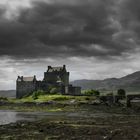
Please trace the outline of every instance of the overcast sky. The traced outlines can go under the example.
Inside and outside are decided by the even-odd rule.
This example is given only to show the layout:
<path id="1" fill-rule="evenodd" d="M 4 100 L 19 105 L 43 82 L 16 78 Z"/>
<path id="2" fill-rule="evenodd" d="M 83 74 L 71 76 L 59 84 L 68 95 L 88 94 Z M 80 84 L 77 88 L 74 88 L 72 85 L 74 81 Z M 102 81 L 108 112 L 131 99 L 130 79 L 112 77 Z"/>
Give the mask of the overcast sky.
<path id="1" fill-rule="evenodd" d="M 0 90 L 15 89 L 15 81 L 18 75 L 30 76 L 37 75 L 37 79 L 41 80 L 43 78 L 43 74 L 47 69 L 47 65 L 60 66 L 66 64 L 68 69 L 71 73 L 70 78 L 71 80 L 82 79 L 103 79 L 113 77 L 121 77 L 136 71 L 140 70 L 140 0 L 0 0 Z"/>

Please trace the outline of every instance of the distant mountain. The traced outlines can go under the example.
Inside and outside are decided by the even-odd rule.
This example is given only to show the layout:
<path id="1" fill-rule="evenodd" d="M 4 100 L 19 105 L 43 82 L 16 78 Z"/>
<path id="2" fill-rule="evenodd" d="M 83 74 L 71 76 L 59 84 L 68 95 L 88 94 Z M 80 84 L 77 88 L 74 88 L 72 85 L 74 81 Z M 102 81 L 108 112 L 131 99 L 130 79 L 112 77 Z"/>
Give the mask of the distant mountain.
<path id="1" fill-rule="evenodd" d="M 0 97 L 10 97 L 15 98 L 16 96 L 16 90 L 1 90 L 0 93 Z"/>
<path id="2" fill-rule="evenodd" d="M 106 90 L 116 90 L 120 88 L 123 88 L 128 91 L 140 91 L 140 71 L 133 73 L 121 78 L 112 78 L 101 80 L 77 80 L 70 83 L 76 86 L 81 86 L 83 90 L 84 89 L 91 89 Z"/>

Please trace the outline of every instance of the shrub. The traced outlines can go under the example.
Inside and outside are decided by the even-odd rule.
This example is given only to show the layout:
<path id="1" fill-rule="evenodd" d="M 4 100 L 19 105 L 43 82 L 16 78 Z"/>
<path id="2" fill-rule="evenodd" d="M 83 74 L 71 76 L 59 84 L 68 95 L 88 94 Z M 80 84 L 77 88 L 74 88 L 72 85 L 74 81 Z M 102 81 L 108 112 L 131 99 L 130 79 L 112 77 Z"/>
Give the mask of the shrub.
<path id="1" fill-rule="evenodd" d="M 51 88 L 50 90 L 50 94 L 57 94 L 58 91 L 57 88 Z"/>
<path id="2" fill-rule="evenodd" d="M 34 100 L 38 99 L 38 96 L 43 95 L 45 95 L 45 92 L 42 90 L 37 90 L 39 91 L 34 91 L 32 95 L 32 97 Z"/>
<path id="3" fill-rule="evenodd" d="M 88 90 L 84 92 L 84 95 L 88 95 L 99 96 L 100 94 L 101 93 L 97 90 L 95 90 L 91 89 L 93 90 Z"/>
<path id="4" fill-rule="evenodd" d="M 126 94 L 125 90 L 124 89 L 120 89 L 117 91 L 117 95 L 121 96 L 125 96 Z"/>
<path id="5" fill-rule="evenodd" d="M 57 97 L 52 100 L 57 101 L 62 101 L 70 99 L 65 96 L 59 96 L 61 97 Z"/>
<path id="6" fill-rule="evenodd" d="M 90 100 L 90 98 L 86 97 L 85 100 Z"/>
<path id="7" fill-rule="evenodd" d="M 5 97 L 0 97 L 0 101 L 7 101 L 9 100 Z"/>
<path id="8" fill-rule="evenodd" d="M 35 91 L 32 96 L 33 100 L 34 100 L 38 99 L 38 96 Z"/>

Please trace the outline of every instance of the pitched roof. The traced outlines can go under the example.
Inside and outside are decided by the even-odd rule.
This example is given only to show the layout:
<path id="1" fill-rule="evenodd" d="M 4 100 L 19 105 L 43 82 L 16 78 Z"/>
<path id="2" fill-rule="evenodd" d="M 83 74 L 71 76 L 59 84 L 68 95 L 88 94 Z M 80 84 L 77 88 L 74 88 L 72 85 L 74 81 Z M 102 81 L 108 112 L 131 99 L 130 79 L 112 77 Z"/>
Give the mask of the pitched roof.
<path id="1" fill-rule="evenodd" d="M 58 72 L 63 70 L 63 67 L 51 67 L 48 69 L 48 73 L 49 72 L 57 71 Z"/>
<path id="2" fill-rule="evenodd" d="M 33 81 L 34 79 L 34 77 L 23 77 L 23 81 Z"/>

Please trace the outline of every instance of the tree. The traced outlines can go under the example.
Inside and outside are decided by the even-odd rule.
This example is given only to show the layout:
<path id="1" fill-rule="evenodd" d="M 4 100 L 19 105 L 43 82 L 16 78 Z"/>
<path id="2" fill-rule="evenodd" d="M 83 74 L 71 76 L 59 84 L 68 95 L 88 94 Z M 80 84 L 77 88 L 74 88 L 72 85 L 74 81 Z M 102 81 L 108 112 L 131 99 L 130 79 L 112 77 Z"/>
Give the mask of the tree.
<path id="1" fill-rule="evenodd" d="M 120 89 L 117 91 L 117 95 L 121 96 L 125 96 L 126 94 L 125 90 L 124 89 Z"/>
<path id="2" fill-rule="evenodd" d="M 45 95 L 45 92 L 42 90 L 37 90 L 39 91 L 34 91 L 32 95 L 32 97 L 34 100 L 38 99 L 38 96 L 43 95 Z"/>
<path id="3" fill-rule="evenodd" d="M 90 89 L 92 90 L 88 90 L 84 92 L 85 95 L 89 95 L 98 96 L 100 95 L 100 92 L 97 90 L 96 90 Z"/>

